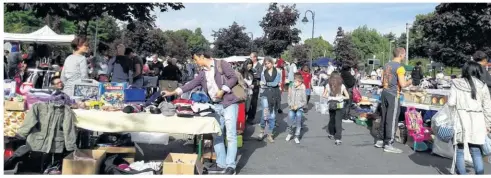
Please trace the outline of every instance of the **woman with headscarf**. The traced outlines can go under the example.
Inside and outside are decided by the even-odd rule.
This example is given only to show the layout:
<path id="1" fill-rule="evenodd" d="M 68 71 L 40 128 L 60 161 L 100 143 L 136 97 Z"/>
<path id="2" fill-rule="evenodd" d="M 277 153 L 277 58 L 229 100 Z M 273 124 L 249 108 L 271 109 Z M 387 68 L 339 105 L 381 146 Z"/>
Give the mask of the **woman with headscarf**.
<path id="1" fill-rule="evenodd" d="M 130 74 L 129 71 L 133 68 L 133 64 L 131 60 L 125 54 L 126 47 L 122 44 L 117 45 L 117 55 L 110 60 L 108 64 L 108 75 L 111 76 L 111 82 L 121 82 L 119 83 L 126 82 L 131 82 L 132 78 L 129 74 Z"/>
<path id="2" fill-rule="evenodd" d="M 82 79 L 89 79 L 88 73 L 88 69 L 87 60 L 85 55 L 89 50 L 89 43 L 87 37 L 77 37 L 72 41 L 71 46 L 74 51 L 72 55 L 68 56 L 65 60 L 61 74 L 61 79 L 65 86 L 63 90 L 68 96 L 73 96 L 74 92 L 74 84 Z"/>

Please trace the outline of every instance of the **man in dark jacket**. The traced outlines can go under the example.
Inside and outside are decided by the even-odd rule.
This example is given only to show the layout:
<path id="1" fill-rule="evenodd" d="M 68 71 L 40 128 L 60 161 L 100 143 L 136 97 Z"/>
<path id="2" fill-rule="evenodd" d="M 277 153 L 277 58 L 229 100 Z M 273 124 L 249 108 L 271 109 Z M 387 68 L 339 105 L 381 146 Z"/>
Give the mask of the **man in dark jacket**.
<path id="1" fill-rule="evenodd" d="M 350 112 L 353 101 L 353 87 L 354 87 L 356 83 L 356 79 L 351 73 L 351 64 L 349 63 L 344 63 L 341 69 L 341 76 L 343 80 L 343 83 L 348 91 L 350 100 L 345 101 L 345 117 L 343 117 L 343 120 L 349 120 L 351 119 Z"/>
<path id="2" fill-rule="evenodd" d="M 416 86 L 420 85 L 421 81 L 422 80 L 424 76 L 422 70 L 421 64 L 422 64 L 421 62 L 417 62 L 416 65 L 411 73 L 411 77 L 413 80 L 412 85 Z"/>
<path id="3" fill-rule="evenodd" d="M 260 84 L 261 76 L 263 69 L 263 65 L 258 62 L 257 53 L 254 52 L 250 54 L 250 59 L 252 60 L 253 64 L 253 70 L 252 68 L 253 74 L 253 80 L 252 85 L 254 86 L 253 89 L 253 93 L 251 99 L 251 104 L 248 112 L 247 113 L 247 123 L 253 126 L 257 109 L 257 105 L 258 101 Z"/>
<path id="4" fill-rule="evenodd" d="M 181 77 L 181 72 L 178 67 L 177 64 L 177 59 L 173 58 L 168 61 L 168 65 L 167 66 L 163 68 L 162 75 L 162 80 L 180 81 Z"/>
<path id="5" fill-rule="evenodd" d="M 491 76 L 487 70 L 486 69 L 486 68 L 488 64 L 488 56 L 482 51 L 476 51 L 473 56 L 474 61 L 478 62 L 483 67 L 484 75 L 482 75 L 481 80 L 485 82 L 487 84 L 488 88 L 491 88 Z"/>

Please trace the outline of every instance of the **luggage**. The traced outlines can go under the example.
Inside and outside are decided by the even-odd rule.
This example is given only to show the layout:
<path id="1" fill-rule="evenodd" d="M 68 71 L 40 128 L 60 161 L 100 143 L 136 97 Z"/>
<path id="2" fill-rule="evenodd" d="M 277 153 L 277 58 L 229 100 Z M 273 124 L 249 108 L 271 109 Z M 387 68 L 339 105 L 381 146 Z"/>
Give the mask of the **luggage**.
<path id="1" fill-rule="evenodd" d="M 100 83 L 98 81 L 90 79 L 82 79 L 74 84 L 74 93 L 71 95 L 73 98 L 80 99 L 97 100 L 100 96 L 100 91 L 99 87 Z"/>
<path id="2" fill-rule="evenodd" d="M 243 102 L 238 104 L 238 113 L 237 124 L 237 128 L 236 128 L 238 133 L 243 133 L 245 129 L 245 122 L 246 118 L 245 103 Z"/>
<path id="3" fill-rule="evenodd" d="M 145 89 L 133 88 L 129 89 L 124 89 L 124 101 L 125 103 L 134 102 L 145 102 L 146 98 Z"/>

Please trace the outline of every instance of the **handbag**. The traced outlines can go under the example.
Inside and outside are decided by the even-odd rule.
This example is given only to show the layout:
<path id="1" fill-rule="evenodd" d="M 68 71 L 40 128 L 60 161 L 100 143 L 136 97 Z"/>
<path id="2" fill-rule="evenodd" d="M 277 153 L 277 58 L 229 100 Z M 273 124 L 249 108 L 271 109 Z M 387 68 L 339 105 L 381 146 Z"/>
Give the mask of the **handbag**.
<path id="1" fill-rule="evenodd" d="M 491 133 L 488 133 L 486 137 L 485 138 L 485 142 L 482 147 L 482 151 L 485 156 L 491 155 Z"/>
<path id="2" fill-rule="evenodd" d="M 239 72 L 235 71 L 236 76 L 238 80 L 238 83 L 231 89 L 233 94 L 237 97 L 239 101 L 244 101 L 247 99 L 247 95 L 245 90 L 246 86 L 244 80 L 242 76 Z M 225 78 L 222 67 L 221 65 L 222 61 L 215 61 L 217 64 L 217 68 L 218 72 L 222 77 L 223 82 L 227 81 L 225 79 Z"/>
<path id="3" fill-rule="evenodd" d="M 352 95 L 354 104 L 355 103 L 359 103 L 361 101 L 362 97 L 360 92 L 358 88 L 356 87 L 355 86 L 352 90 Z"/>
<path id="4" fill-rule="evenodd" d="M 342 102 L 331 100 L 332 101 L 328 101 L 328 106 L 329 110 L 338 110 L 343 108 L 344 102 Z"/>

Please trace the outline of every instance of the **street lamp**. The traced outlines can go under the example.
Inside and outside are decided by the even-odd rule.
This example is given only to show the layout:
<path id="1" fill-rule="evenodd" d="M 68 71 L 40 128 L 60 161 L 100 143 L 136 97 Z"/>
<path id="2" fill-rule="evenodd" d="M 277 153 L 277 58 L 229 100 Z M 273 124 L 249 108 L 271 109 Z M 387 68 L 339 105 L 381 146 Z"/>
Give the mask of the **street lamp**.
<path id="1" fill-rule="evenodd" d="M 310 12 L 312 17 L 312 35 L 311 37 L 312 41 L 314 37 L 315 21 L 315 13 L 313 11 L 309 10 L 307 10 L 304 15 L 304 19 L 303 17 L 302 21 L 305 25 L 306 24 L 310 21 L 307 18 L 307 13 Z M 310 52 L 310 59 L 311 57 L 310 64 L 310 68 L 312 68 L 313 56 L 313 47 L 312 45 Z"/>
<path id="2" fill-rule="evenodd" d="M 408 23 L 406 23 L 406 57 L 405 64 L 408 65 L 409 57 L 409 34 L 410 24 Z"/>
<path id="3" fill-rule="evenodd" d="M 251 54 L 253 49 L 253 45 L 254 37 L 253 39 L 254 36 L 252 32 L 249 32 L 247 33 L 251 35 L 251 41 L 250 48 Z"/>

